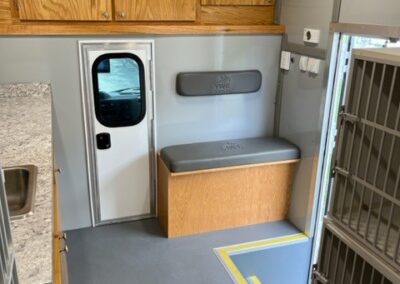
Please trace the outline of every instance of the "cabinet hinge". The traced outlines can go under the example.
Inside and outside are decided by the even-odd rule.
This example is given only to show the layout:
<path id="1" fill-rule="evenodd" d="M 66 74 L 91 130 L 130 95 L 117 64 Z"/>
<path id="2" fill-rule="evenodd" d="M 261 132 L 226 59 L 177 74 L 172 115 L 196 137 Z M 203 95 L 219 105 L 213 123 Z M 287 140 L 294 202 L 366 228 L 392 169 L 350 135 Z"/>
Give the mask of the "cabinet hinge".
<path id="1" fill-rule="evenodd" d="M 325 273 L 318 271 L 318 265 L 316 264 L 314 265 L 313 266 L 312 279 L 315 280 L 319 281 L 319 283 L 325 284 L 329 284 L 330 282 Z"/>

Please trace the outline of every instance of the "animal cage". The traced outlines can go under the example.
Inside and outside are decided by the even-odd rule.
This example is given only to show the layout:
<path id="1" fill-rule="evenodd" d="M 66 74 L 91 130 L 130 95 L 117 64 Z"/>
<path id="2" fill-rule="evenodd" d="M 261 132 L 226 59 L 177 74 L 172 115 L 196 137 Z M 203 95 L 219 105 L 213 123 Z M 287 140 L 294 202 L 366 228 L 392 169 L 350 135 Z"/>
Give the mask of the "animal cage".
<path id="1" fill-rule="evenodd" d="M 315 267 L 313 284 L 350 284 L 354 283 L 361 284 L 384 284 L 397 283 L 385 277 L 381 271 L 384 271 L 387 276 L 387 270 L 385 266 L 379 267 L 381 269 L 377 269 L 377 264 L 367 260 L 373 260 L 374 256 L 370 254 L 361 252 L 362 248 L 358 245 L 344 232 L 339 230 L 332 224 L 326 224 L 324 234 L 323 232 L 321 260 L 317 268 Z"/>
<path id="2" fill-rule="evenodd" d="M 399 275 L 400 265 L 400 189 L 400 49 L 375 49 L 363 50 L 354 50 L 345 103 L 339 115 L 339 122 L 335 164 L 333 169 L 334 179 L 330 208 L 326 222 L 332 221 L 331 231 L 326 229 L 322 245 L 324 251 L 320 256 L 320 263 L 327 272 L 330 283 L 392 283 L 383 277 L 376 267 L 383 263 L 385 267 L 391 267 L 387 272 Z M 371 251 L 379 262 L 373 266 L 360 257 L 360 251 L 351 251 L 335 233 L 335 228 L 342 230 L 350 238 L 358 242 L 358 249 Z M 331 270 L 331 265 L 324 254 L 337 255 L 334 261 L 338 262 L 334 269 L 337 273 Z M 325 243 L 331 241 L 331 246 Z M 318 271 L 322 271 L 320 265 Z"/>

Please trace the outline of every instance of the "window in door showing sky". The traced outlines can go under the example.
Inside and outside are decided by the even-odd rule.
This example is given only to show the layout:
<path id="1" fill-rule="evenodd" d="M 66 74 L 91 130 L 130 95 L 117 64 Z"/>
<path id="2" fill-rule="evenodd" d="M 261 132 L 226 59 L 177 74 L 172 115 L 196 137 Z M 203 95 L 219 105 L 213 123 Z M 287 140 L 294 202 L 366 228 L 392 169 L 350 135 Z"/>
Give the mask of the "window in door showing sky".
<path id="1" fill-rule="evenodd" d="M 106 59 L 98 65 L 99 72 L 98 74 L 99 90 L 108 94 L 108 95 L 113 97 L 118 96 L 129 96 L 140 97 L 140 82 L 139 67 L 137 62 L 130 58 L 115 58 L 113 59 Z"/>

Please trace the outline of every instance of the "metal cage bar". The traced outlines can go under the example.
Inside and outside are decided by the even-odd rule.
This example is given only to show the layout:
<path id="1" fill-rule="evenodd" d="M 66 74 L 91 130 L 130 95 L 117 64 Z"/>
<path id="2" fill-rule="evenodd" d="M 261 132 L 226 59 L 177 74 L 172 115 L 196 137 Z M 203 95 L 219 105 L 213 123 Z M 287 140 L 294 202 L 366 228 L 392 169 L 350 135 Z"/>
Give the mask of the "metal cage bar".
<path id="1" fill-rule="evenodd" d="M 391 104 L 394 91 L 395 82 L 397 78 L 397 72 L 398 68 L 396 66 L 395 68 L 392 77 L 390 92 L 386 108 L 385 118 L 384 122 L 384 126 L 387 127 L 387 122 L 388 124 L 390 106 Z M 387 133 L 383 132 L 381 137 L 376 167 L 373 182 L 373 186 L 375 186 L 377 181 L 379 169 L 380 169 L 380 162 L 382 158 L 382 153 L 384 141 L 386 134 Z M 364 237 L 367 241 L 368 239 L 368 233 L 370 226 L 372 210 L 372 205 L 375 193 L 374 191 L 371 195 L 369 206 L 369 210 L 367 220 L 367 224 L 366 233 Z M 377 240 L 376 239 L 373 241 L 375 247 L 377 244 Z M 382 195 L 381 198 L 383 198 Z"/>
<path id="2" fill-rule="evenodd" d="M 341 238 L 341 233 L 335 229 L 335 225 L 325 222 L 320 259 L 320 266 L 314 268 L 313 284 L 342 284 L 346 283 L 353 284 L 359 283 L 360 284 L 374 284 L 378 283 L 389 284 L 396 284 L 398 277 L 394 281 L 388 278 L 364 256 L 358 253 L 357 252 L 349 241 Z"/>
<path id="3" fill-rule="evenodd" d="M 375 77 L 376 63 L 373 63 L 373 66 L 371 78 L 369 86 L 366 105 L 364 115 L 364 117 L 367 117 L 370 108 L 370 104 L 373 85 L 374 79 Z M 352 209 L 353 207 L 356 190 L 356 183 L 353 183 L 351 201 L 350 200 L 350 205 L 349 220 L 351 220 L 353 211 Z M 361 155 L 362 151 L 362 147 L 358 147 L 357 160 L 355 170 L 358 173 L 360 166 Z M 364 123 L 362 126 L 362 131 L 360 139 L 360 144 L 362 144 L 365 138 L 365 134 L 366 126 Z M 349 221 L 348 226 L 352 225 Z M 355 129 L 354 127 L 354 131 L 355 133 Z M 360 97 L 361 99 L 361 94 Z"/>
<path id="4" fill-rule="evenodd" d="M 357 90 L 357 95 L 356 100 L 357 100 L 355 113 L 357 114 L 359 110 L 360 106 L 361 98 L 364 85 L 365 74 L 367 63 L 367 61 L 363 61 L 362 71 L 361 78 L 360 87 L 358 91 Z M 350 166 L 352 155 L 353 157 L 354 142 L 356 131 L 356 127 L 353 125 L 351 136 L 350 148 L 345 165 L 346 163 L 345 167 L 347 170 Z M 346 195 L 344 192 L 342 202 L 338 204 L 341 206 L 339 217 L 343 222 L 343 212 L 345 205 L 345 201 Z M 349 179 L 346 179 L 345 182 L 344 188 L 346 189 L 348 185 Z M 352 105 L 347 105 L 346 108 L 347 112 L 350 112 L 351 106 Z"/>
<path id="5" fill-rule="evenodd" d="M 392 135 L 391 140 L 389 154 L 389 158 L 388 165 L 386 171 L 384 180 L 383 191 L 386 192 L 386 190 L 389 178 L 390 170 L 390 165 L 392 164 L 394 155 L 394 149 L 396 141 L 396 137 Z M 379 231 L 382 220 L 382 213 L 384 201 L 384 200 L 383 196 L 381 199 L 379 211 L 380 213 L 378 217 L 378 221 L 377 228 L 375 236 L 375 243 L 378 238 Z M 400 122 L 400 103 L 397 110 L 397 113 L 395 123 L 395 130 L 397 130 L 399 126 Z M 388 235 L 390 233 L 390 229 L 393 212 L 391 211 L 389 218 L 390 221 L 387 222 L 387 226 L 389 229 Z M 388 237 L 385 238 L 384 249 L 384 251 L 386 254 Z M 396 262 L 396 251 L 394 255 L 394 259 Z M 399 178 L 400 170 L 400 166 L 398 176 L 397 178 Z M 394 206 L 394 203 L 392 203 L 391 206 Z M 394 195 L 394 198 L 396 198 L 396 195 Z M 396 188 L 395 186 L 395 190 L 396 192 Z"/>
<path id="6" fill-rule="evenodd" d="M 386 70 L 387 66 L 385 64 L 383 67 L 382 75 L 380 83 L 378 95 L 377 102 L 374 115 L 374 122 L 376 122 L 378 118 L 378 112 L 380 107 L 382 90 L 383 90 L 384 79 L 386 74 Z M 372 136 L 371 141 L 369 145 L 367 160 L 367 163 L 364 169 L 364 176 L 363 174 L 364 179 L 366 179 L 371 160 L 371 156 L 373 144 L 375 137 L 375 128 L 373 128 L 372 131 L 371 138 Z M 357 215 L 358 217 L 357 221 L 356 230 L 358 231 L 360 227 L 361 214 L 362 206 L 365 194 L 365 190 L 360 190 L 362 191 L 362 195 L 361 197 Z"/>

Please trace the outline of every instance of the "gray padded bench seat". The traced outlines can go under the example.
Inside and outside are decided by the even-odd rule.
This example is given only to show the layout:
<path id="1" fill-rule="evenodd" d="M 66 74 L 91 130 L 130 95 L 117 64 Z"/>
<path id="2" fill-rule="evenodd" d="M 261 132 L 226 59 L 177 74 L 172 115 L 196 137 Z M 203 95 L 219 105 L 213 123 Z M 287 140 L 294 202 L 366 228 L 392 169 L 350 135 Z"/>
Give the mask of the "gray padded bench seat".
<path id="1" fill-rule="evenodd" d="M 182 172 L 243 165 L 273 162 L 300 159 L 300 152 L 299 148 L 290 142 L 281 138 L 264 137 L 262 138 L 254 138 L 230 140 L 179 145 L 166 147 L 160 151 L 161 158 L 171 172 Z"/>

